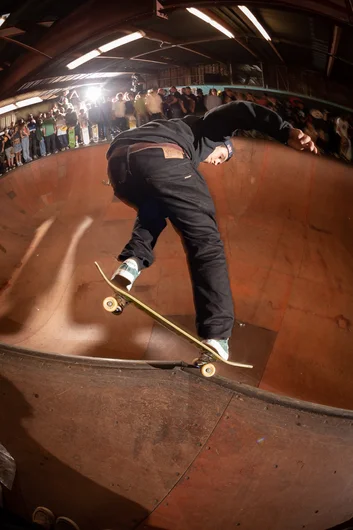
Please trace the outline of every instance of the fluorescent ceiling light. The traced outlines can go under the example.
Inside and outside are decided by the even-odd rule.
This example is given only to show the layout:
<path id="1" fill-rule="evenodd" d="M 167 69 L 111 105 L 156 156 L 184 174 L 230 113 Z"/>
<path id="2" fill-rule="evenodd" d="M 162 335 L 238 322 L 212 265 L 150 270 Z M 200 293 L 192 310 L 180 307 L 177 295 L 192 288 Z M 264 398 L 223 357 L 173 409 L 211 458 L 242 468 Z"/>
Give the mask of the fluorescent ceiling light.
<path id="1" fill-rule="evenodd" d="M 107 43 L 107 44 L 100 46 L 99 49 L 100 52 L 105 53 L 115 48 L 126 44 L 132 42 L 136 40 L 144 37 L 146 35 L 142 32 L 138 31 L 138 32 L 133 33 L 117 39 Z"/>
<path id="2" fill-rule="evenodd" d="M 262 35 L 267 41 L 271 41 L 271 37 L 269 35 L 257 19 L 249 9 L 245 6 L 243 6 L 239 5 L 238 7 L 249 19 Z"/>
<path id="3" fill-rule="evenodd" d="M 34 97 L 30 98 L 23 100 L 17 102 L 16 105 L 17 108 L 21 108 L 27 106 L 42 102 L 43 101 L 42 98 L 38 97 Z"/>
<path id="4" fill-rule="evenodd" d="M 16 106 L 13 104 L 8 105 L 3 107 L 0 107 L 0 114 L 4 114 L 11 111 L 16 110 Z"/>
<path id="5" fill-rule="evenodd" d="M 224 27 L 222 25 L 215 21 L 207 15 L 195 8 L 187 8 L 187 11 L 198 17 L 204 21 L 208 23 L 221 32 L 230 38 L 234 38 L 234 35 Z"/>
<path id="6" fill-rule="evenodd" d="M 7 18 L 9 17 L 10 13 L 6 14 L 5 14 L 0 17 L 0 27 L 4 24 Z"/>
<path id="7" fill-rule="evenodd" d="M 98 50 L 96 49 L 89 52 L 66 65 L 70 69 L 74 69 L 88 61 L 100 55 L 102 53 Z"/>

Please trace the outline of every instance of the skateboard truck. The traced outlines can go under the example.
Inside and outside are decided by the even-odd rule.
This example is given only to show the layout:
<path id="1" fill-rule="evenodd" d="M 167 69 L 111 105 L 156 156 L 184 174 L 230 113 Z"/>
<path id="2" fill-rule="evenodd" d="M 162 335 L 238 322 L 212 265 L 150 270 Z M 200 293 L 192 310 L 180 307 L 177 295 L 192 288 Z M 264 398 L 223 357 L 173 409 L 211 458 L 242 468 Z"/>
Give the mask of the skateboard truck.
<path id="1" fill-rule="evenodd" d="M 211 377 L 215 374 L 216 370 L 216 369 L 213 363 L 217 361 L 217 360 L 216 356 L 212 356 L 208 351 L 202 351 L 200 357 L 194 359 L 192 363 L 192 365 L 200 369 L 201 372 L 204 377 Z"/>
<path id="2" fill-rule="evenodd" d="M 121 315 L 125 308 L 130 302 L 121 296 L 117 295 L 118 296 L 110 296 L 104 299 L 103 304 L 103 306 L 106 311 L 111 313 L 115 315 Z"/>

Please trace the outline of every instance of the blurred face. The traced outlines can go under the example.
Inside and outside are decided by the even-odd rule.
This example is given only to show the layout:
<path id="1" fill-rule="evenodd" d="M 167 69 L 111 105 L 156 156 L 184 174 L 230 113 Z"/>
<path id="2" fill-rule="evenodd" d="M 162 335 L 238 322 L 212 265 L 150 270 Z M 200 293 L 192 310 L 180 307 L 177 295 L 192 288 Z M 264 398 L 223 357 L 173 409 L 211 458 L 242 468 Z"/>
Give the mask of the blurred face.
<path id="1" fill-rule="evenodd" d="M 215 165 L 219 165 L 227 161 L 228 157 L 228 151 L 226 147 L 224 146 L 217 146 L 213 152 L 203 161 L 206 163 Z"/>
<path id="2" fill-rule="evenodd" d="M 170 93 L 173 94 L 176 92 L 176 87 L 172 86 L 170 89 Z"/>
<path id="3" fill-rule="evenodd" d="M 186 94 L 189 95 L 191 94 L 191 89 L 190 88 L 186 88 L 185 91 Z"/>
<path id="4" fill-rule="evenodd" d="M 216 89 L 212 89 L 211 91 L 211 95 L 215 95 L 216 97 L 217 93 Z"/>

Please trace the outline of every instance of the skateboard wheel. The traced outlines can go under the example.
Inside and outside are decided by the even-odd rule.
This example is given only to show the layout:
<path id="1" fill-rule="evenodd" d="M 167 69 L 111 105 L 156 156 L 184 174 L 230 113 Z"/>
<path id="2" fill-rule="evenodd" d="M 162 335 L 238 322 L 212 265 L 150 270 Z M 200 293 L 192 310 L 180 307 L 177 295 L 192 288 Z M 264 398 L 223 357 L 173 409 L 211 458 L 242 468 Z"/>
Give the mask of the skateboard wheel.
<path id="1" fill-rule="evenodd" d="M 104 309 L 108 312 L 113 313 L 120 313 L 121 311 L 121 309 L 119 305 L 117 300 L 113 297 L 108 297 L 104 299 L 103 304 Z"/>
<path id="2" fill-rule="evenodd" d="M 204 377 L 211 377 L 215 374 L 216 370 L 215 366 L 213 364 L 209 363 L 210 364 L 206 364 L 201 367 L 201 372 Z"/>
<path id="3" fill-rule="evenodd" d="M 198 365 L 199 367 L 200 358 L 196 358 L 192 361 L 192 365 L 197 367 Z"/>

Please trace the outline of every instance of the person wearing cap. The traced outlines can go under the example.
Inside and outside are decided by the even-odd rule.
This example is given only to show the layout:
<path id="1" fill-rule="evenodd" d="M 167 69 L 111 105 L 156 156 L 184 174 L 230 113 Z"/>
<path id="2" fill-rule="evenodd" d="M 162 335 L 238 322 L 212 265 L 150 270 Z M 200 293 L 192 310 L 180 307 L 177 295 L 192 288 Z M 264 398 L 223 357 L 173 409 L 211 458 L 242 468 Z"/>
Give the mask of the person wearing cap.
<path id="1" fill-rule="evenodd" d="M 234 149 L 231 138 L 239 130 L 256 130 L 298 150 L 317 151 L 310 137 L 283 120 L 277 113 L 253 103 L 243 101 L 226 103 L 206 113 L 204 117 L 190 116 L 183 118 L 150 122 L 135 129 L 123 132 L 116 137 L 107 153 L 109 179 L 116 196 L 137 210 L 137 216 L 131 238 L 117 258 L 122 263 L 113 275 L 112 280 L 129 291 L 142 270 L 152 265 L 154 259 L 153 250 L 161 233 L 166 226 L 168 218 L 181 235 L 187 256 L 193 289 L 197 331 L 200 339 L 214 349 L 226 361 L 229 357 L 229 342 L 234 322 L 233 304 L 224 249 L 216 222 L 214 205 L 205 180 L 198 170 L 199 162 L 219 165 L 231 159 Z"/>

